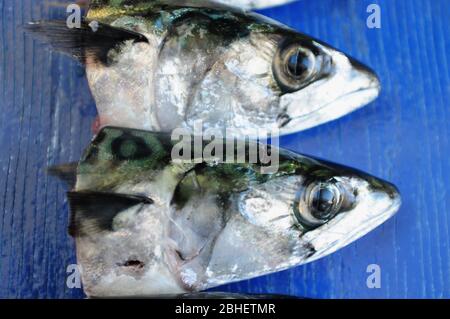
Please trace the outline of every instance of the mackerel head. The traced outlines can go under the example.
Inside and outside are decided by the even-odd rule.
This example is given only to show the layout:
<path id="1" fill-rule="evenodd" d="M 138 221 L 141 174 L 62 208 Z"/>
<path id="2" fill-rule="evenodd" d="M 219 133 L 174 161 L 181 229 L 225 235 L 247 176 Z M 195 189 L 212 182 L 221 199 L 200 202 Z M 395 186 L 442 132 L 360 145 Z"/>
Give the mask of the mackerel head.
<path id="1" fill-rule="evenodd" d="M 303 130 L 336 119 L 365 105 L 377 97 L 380 89 L 379 81 L 372 70 L 341 52 L 322 42 L 260 15 L 207 1 L 184 1 L 92 0 L 86 17 L 79 27 L 68 28 L 65 21 L 37 22 L 29 25 L 30 30 L 45 36 L 54 47 L 75 57 L 85 64 L 88 81 L 97 106 L 101 126 L 110 125 L 168 132 L 178 127 L 193 128 L 196 123 L 201 123 L 205 129 L 231 129 L 238 135 L 257 136 L 259 129 L 287 134 Z"/>
<path id="2" fill-rule="evenodd" d="M 239 143 L 233 139 L 200 140 L 201 153 L 190 146 L 199 144 L 184 136 L 174 140 L 167 134 L 113 127 L 105 127 L 95 138 L 74 170 L 75 185 L 68 194 L 71 210 L 69 233 L 75 238 L 78 262 L 81 266 L 84 289 L 88 296 L 149 296 L 193 292 L 282 270 L 307 263 L 332 253 L 364 235 L 392 216 L 399 208 L 400 196 L 393 185 L 357 170 L 284 150 L 251 142 Z M 222 155 L 225 149 L 232 150 L 232 154 L 245 154 L 241 159 L 227 162 Z M 261 154 L 270 154 L 277 167 L 268 170 L 270 163 Z M 258 156 L 252 156 L 253 150 L 259 150 Z"/>

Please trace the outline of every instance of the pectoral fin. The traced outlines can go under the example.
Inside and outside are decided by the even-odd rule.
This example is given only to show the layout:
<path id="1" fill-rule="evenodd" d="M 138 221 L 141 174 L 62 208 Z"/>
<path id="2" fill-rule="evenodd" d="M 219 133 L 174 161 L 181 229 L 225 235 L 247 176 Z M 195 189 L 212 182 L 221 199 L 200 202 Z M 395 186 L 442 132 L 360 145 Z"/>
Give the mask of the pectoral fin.
<path id="1" fill-rule="evenodd" d="M 105 231 L 112 231 L 113 220 L 116 215 L 121 212 L 136 205 L 143 204 L 153 204 L 152 200 L 146 197 L 140 196 L 101 192 L 89 192 L 68 192 L 68 196 L 71 212 L 71 218 L 69 228 L 69 234 L 74 237 L 78 237 Z"/>

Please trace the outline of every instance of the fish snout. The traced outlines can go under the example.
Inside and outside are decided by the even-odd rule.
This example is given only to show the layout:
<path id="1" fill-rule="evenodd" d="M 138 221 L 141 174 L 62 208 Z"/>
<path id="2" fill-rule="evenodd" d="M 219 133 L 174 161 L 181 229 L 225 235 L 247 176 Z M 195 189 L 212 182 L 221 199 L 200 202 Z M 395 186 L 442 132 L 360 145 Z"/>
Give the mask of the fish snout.
<path id="1" fill-rule="evenodd" d="M 288 94 L 283 95 L 280 100 L 281 109 L 284 110 L 283 119 L 288 119 L 280 124 L 281 134 L 287 134 L 298 131 L 303 130 L 337 119 L 362 107 L 368 104 L 377 98 L 380 92 L 381 88 L 380 80 L 373 70 L 356 60 L 339 53 L 335 52 L 333 56 L 333 71 L 314 83 L 298 91 Z"/>
<path id="2" fill-rule="evenodd" d="M 355 74 L 355 78 L 357 78 L 360 85 L 359 89 L 354 92 L 367 90 L 369 94 L 367 94 L 367 101 L 369 101 L 365 103 L 369 103 L 377 98 L 381 90 L 381 84 L 380 80 L 378 76 L 374 71 L 374 70 L 357 60 L 353 58 L 349 57 L 348 59 L 352 68 L 353 68 Z"/>

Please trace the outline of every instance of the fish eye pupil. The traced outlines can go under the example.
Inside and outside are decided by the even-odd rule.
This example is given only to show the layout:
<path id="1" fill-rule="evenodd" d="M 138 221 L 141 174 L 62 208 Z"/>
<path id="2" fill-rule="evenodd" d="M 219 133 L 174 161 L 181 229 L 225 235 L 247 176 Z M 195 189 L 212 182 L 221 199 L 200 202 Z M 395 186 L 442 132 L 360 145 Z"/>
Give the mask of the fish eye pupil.
<path id="1" fill-rule="evenodd" d="M 319 219 L 326 219 L 331 214 L 336 203 L 336 196 L 334 192 L 328 187 L 324 186 L 319 186 L 312 195 L 311 201 L 311 205 L 312 211 L 313 216 Z"/>
<path id="2" fill-rule="evenodd" d="M 295 49 L 289 56 L 287 60 L 287 69 L 290 75 L 291 75 L 296 78 L 297 78 L 301 77 L 311 69 L 313 65 L 313 62 L 309 56 L 304 52 L 300 49 Z"/>

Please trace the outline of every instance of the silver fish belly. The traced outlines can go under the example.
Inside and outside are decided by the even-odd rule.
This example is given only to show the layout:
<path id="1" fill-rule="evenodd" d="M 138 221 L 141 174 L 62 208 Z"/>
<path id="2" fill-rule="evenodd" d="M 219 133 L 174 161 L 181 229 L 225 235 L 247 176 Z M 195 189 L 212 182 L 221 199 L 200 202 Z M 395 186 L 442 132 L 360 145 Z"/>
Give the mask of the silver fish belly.
<path id="1" fill-rule="evenodd" d="M 83 285 L 87 296 L 148 296 L 193 292 L 278 271 L 310 262 L 333 252 L 364 235 L 393 215 L 399 209 L 400 197 L 396 188 L 389 183 L 353 169 L 275 148 L 270 150 L 279 154 L 278 169 L 269 173 L 261 173 L 265 163 L 248 159 L 240 163 L 225 163 L 219 158 L 210 161 L 203 155 L 199 158 L 192 155 L 193 161 L 174 161 L 172 151 L 179 141 L 173 141 L 168 134 L 113 127 L 106 127 L 96 136 L 76 167 L 76 184 L 68 195 L 71 208 L 70 233 L 75 237 L 78 262 L 82 268 Z M 229 140 L 216 140 L 214 145 L 228 146 Z M 254 142 L 246 142 L 246 147 L 255 146 Z M 211 141 L 203 141 L 205 149 Z M 61 174 L 67 177 L 67 168 Z"/>
<path id="2" fill-rule="evenodd" d="M 216 0 L 216 2 L 225 4 L 226 5 L 237 7 L 248 9 L 262 9 L 281 5 L 295 1 L 296 0 Z"/>
<path id="3" fill-rule="evenodd" d="M 193 128 L 199 122 L 206 129 L 233 130 L 236 135 L 256 136 L 262 130 L 287 134 L 303 130 L 338 118 L 367 104 L 378 96 L 380 86 L 377 76 L 367 67 L 326 44 L 259 15 L 232 8 L 213 5 L 208 2 L 202 6 L 171 1 L 134 1 L 132 6 L 105 1 L 92 3 L 82 27 L 69 30 L 65 23 L 45 22 L 32 24 L 29 29 L 47 37 L 54 47 L 80 59 L 85 64 L 88 81 L 98 109 L 101 124 L 168 132 L 179 127 Z"/>
<path id="4" fill-rule="evenodd" d="M 215 4 L 221 4 L 232 7 L 247 9 L 262 9 L 281 5 L 295 1 L 296 0 L 196 0 L 187 1 L 179 0 L 173 0 L 172 3 L 178 3 L 182 5 L 195 4 L 207 5 L 208 3 Z M 108 4 L 109 0 L 79 0 L 75 2 L 84 6 L 88 6 L 93 3 L 96 4 L 102 4 L 104 5 Z M 124 0 L 123 3 L 128 3 L 128 5 L 132 4 L 133 0 Z M 147 2 L 155 2 L 155 0 L 147 0 Z M 139 0 L 134 2 L 144 2 Z M 116 5 L 119 1 L 115 0 Z"/>

